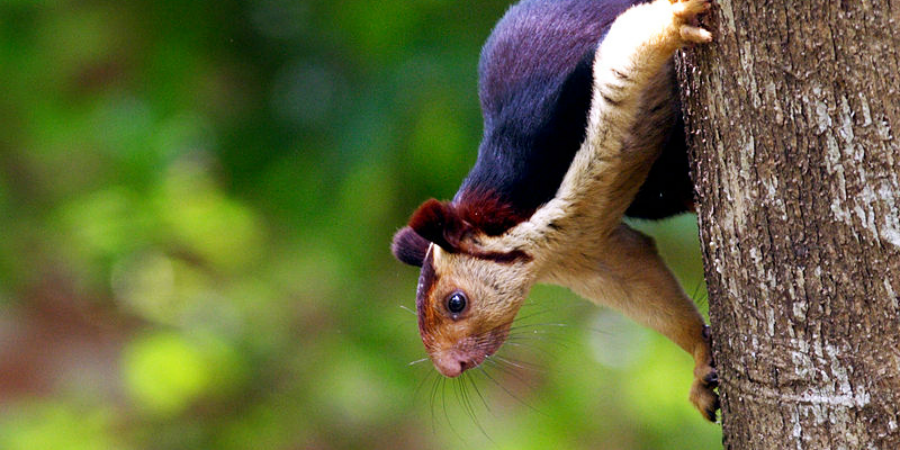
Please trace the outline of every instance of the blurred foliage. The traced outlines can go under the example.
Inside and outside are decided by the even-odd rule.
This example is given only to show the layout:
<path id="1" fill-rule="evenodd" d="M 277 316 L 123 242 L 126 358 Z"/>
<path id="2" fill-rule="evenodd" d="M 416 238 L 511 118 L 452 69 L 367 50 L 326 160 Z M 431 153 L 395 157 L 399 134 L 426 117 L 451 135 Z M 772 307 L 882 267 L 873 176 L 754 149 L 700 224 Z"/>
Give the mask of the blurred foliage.
<path id="1" fill-rule="evenodd" d="M 461 381 L 440 379 L 424 358 L 412 308 L 417 271 L 393 261 L 387 248 L 391 237 L 419 202 L 429 197 L 450 198 L 473 162 L 481 131 L 475 72 L 480 46 L 508 2 L 417 0 L 311 2 L 300 0 L 210 1 L 7 1 L 0 7 L 0 209 L 0 449 L 421 449 L 425 448 L 570 449 L 714 448 L 720 446 L 720 428 L 704 423 L 686 400 L 691 375 L 691 358 L 666 340 L 554 287 L 538 287 L 522 314 L 535 331 L 535 339 L 502 350 L 509 364 L 470 374 Z M 689 292 L 699 292 L 702 275 L 693 216 L 655 224 L 636 224 L 655 235 Z"/>

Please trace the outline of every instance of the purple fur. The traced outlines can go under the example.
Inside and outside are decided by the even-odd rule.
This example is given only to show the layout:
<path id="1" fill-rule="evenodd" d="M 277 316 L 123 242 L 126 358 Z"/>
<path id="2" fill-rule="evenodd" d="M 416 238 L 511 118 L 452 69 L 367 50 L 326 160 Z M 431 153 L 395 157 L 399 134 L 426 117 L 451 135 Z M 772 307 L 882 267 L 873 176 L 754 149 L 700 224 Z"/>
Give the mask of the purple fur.
<path id="1" fill-rule="evenodd" d="M 535 210 L 554 197 L 585 135 L 592 94 L 592 68 L 596 49 L 615 18 L 640 0 L 523 0 L 510 8 L 496 26 L 483 48 L 479 65 L 479 95 L 484 117 L 484 134 L 476 162 L 451 203 L 445 204 L 429 201 L 413 215 L 410 226 L 396 234 L 392 248 L 396 257 L 407 264 L 421 265 L 429 239 L 453 252 L 461 234 L 476 230 L 491 235 L 497 235 L 531 216 Z M 683 122 L 679 117 L 668 132 L 668 141 L 626 214 L 633 217 L 661 218 L 686 211 L 692 200 L 692 191 L 683 132 Z M 672 98 L 672 108 L 680 109 L 677 98 Z"/>
<path id="2" fill-rule="evenodd" d="M 483 49 L 479 66 L 479 94 L 484 117 L 484 136 L 476 163 L 454 199 L 454 203 L 468 203 L 484 192 L 492 192 L 518 216 L 526 219 L 540 206 L 553 198 L 585 135 L 592 90 L 592 65 L 596 48 L 615 18 L 628 8 L 643 1 L 626 0 L 525 0 L 510 8 L 494 29 Z M 684 199 L 692 196 L 682 132 L 683 124 L 679 119 L 659 165 L 652 170 L 650 179 L 642 188 L 628 214 L 633 216 L 652 218 L 665 217 L 685 210 Z"/>

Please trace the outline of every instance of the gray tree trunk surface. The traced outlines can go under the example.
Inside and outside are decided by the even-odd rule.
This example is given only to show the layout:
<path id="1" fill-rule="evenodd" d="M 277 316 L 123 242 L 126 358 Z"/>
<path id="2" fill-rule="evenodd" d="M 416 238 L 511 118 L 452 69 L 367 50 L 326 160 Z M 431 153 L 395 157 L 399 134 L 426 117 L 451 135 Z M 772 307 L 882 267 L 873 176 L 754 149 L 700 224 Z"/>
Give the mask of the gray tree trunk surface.
<path id="1" fill-rule="evenodd" d="M 708 285 L 715 360 L 720 374 L 725 448 L 734 449 L 900 449 L 900 140 L 900 0 L 745 2 L 721 0 L 704 22 L 714 32 L 716 43 L 687 51 L 680 70 L 698 200 L 698 217 Z"/>

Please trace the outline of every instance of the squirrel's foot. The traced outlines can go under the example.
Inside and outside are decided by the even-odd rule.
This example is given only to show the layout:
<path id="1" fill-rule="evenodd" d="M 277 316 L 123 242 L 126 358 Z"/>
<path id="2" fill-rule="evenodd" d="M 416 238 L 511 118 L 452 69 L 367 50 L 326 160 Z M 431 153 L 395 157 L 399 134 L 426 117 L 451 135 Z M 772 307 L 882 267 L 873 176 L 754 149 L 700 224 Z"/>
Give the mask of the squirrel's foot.
<path id="1" fill-rule="evenodd" d="M 676 25 L 679 34 L 684 43 L 707 43 L 712 41 L 712 34 L 707 30 L 695 25 L 697 16 L 707 11 L 711 8 L 712 4 L 711 0 L 684 0 L 684 1 L 672 1 L 673 13 L 676 19 Z"/>
<path id="2" fill-rule="evenodd" d="M 709 326 L 702 326 L 701 339 L 694 353 L 695 360 L 694 379 L 689 396 L 691 403 L 711 422 L 716 422 L 716 413 L 720 407 L 719 397 L 715 390 L 719 384 L 718 374 L 713 362 L 710 342 L 711 338 Z"/>
<path id="3" fill-rule="evenodd" d="M 689 398 L 691 402 L 701 413 L 706 419 L 712 422 L 716 422 L 716 416 L 720 406 L 718 394 L 715 391 L 719 381 L 717 371 L 710 363 L 706 365 L 694 367 L 695 378 L 690 391 Z"/>
<path id="4" fill-rule="evenodd" d="M 664 30 L 661 40 L 665 43 L 666 47 L 679 48 L 689 44 L 698 43 L 707 43 L 712 41 L 712 34 L 707 30 L 697 25 L 697 17 L 710 9 L 712 5 L 712 0 L 657 0 L 652 5 L 652 9 L 665 21 Z"/>

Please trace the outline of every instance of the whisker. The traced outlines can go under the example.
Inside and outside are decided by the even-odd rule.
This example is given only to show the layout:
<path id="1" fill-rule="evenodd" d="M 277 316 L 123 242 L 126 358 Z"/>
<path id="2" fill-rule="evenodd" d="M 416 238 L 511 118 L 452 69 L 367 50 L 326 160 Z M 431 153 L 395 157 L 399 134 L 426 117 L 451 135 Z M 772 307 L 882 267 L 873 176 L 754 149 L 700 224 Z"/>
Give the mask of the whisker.
<path id="1" fill-rule="evenodd" d="M 451 381 L 455 387 L 455 392 L 456 396 L 457 404 L 463 407 L 463 411 L 469 416 L 469 412 L 464 403 L 462 396 L 460 387 L 460 383 L 456 382 L 456 380 Z"/>
<path id="2" fill-rule="evenodd" d="M 509 329 L 512 330 L 527 328 L 531 328 L 543 326 L 558 327 L 567 327 L 570 325 L 563 323 L 532 323 L 528 324 L 515 325 Z"/>
<path id="3" fill-rule="evenodd" d="M 540 335 L 561 335 L 561 332 L 557 330 L 535 329 L 518 329 L 512 330 L 506 336 L 525 335 L 535 334 Z"/>
<path id="4" fill-rule="evenodd" d="M 467 388 L 467 385 L 464 380 L 469 377 L 467 373 L 463 373 L 460 378 L 458 378 L 457 388 L 458 400 L 463 407 L 472 422 L 489 441 L 493 442 L 479 421 L 478 422 L 477 414 L 469 396 Z"/>
<path id="5" fill-rule="evenodd" d="M 607 335 L 613 335 L 616 334 L 610 331 L 594 328 L 586 328 L 587 331 L 589 331 L 600 334 Z"/>
<path id="6" fill-rule="evenodd" d="M 520 337 L 535 337 L 533 336 L 543 337 L 549 339 L 556 339 L 564 341 L 568 340 L 570 343 L 569 334 L 560 329 L 529 328 L 531 329 L 518 329 L 512 330 L 507 334 L 506 339 Z"/>
<path id="7" fill-rule="evenodd" d="M 535 312 L 525 315 L 520 315 L 518 318 L 514 319 L 519 321 L 526 320 L 530 318 L 550 313 L 550 310 L 543 310 L 541 311 Z"/>
<path id="8" fill-rule="evenodd" d="M 546 349 L 536 345 L 526 345 L 526 343 L 522 341 L 516 340 L 508 340 L 505 344 L 517 348 L 523 348 L 535 349 L 543 353 L 549 357 L 555 357 L 555 354 Z M 565 348 L 568 346 L 561 343 L 559 345 Z M 533 342 L 527 342 L 529 344 Z"/>
<path id="9" fill-rule="evenodd" d="M 511 341 L 516 342 L 532 342 L 536 341 L 557 343 L 562 344 L 570 344 L 574 341 L 565 338 L 565 336 L 556 334 L 549 334 L 528 332 L 526 333 L 522 333 L 511 335 L 507 337 L 507 342 Z"/>
<path id="10" fill-rule="evenodd" d="M 435 375 L 437 374 L 437 371 L 430 371 L 430 372 L 427 376 L 426 374 L 418 384 L 414 392 L 413 396 L 414 398 L 418 397 L 418 395 L 421 389 L 424 385 L 426 381 L 430 379 Z"/>
<path id="11" fill-rule="evenodd" d="M 532 363 L 527 362 L 510 358 L 506 358 L 495 355 L 492 357 L 515 367 L 525 370 L 530 370 L 546 374 L 547 370 Z"/>
<path id="12" fill-rule="evenodd" d="M 412 366 L 428 360 L 431 358 L 427 357 L 426 357 L 419 360 L 411 361 L 413 362 L 408 363 L 408 366 Z"/>
<path id="13" fill-rule="evenodd" d="M 434 381 L 432 386 L 431 397 L 431 408 L 432 428 L 433 434 L 437 434 L 436 429 L 435 403 L 438 389 L 438 385 L 439 385 L 441 381 L 441 377 L 439 375 Z"/>
<path id="14" fill-rule="evenodd" d="M 549 345 L 557 346 L 567 348 L 577 342 L 565 334 L 557 331 L 535 330 L 521 330 L 508 335 L 506 342 L 533 343 L 537 342 Z"/>
<path id="15" fill-rule="evenodd" d="M 482 366 L 478 366 L 478 368 L 483 375 L 491 381 L 498 386 L 512 398 L 529 408 L 536 412 L 540 414 L 545 415 L 543 412 L 537 409 L 514 394 L 505 386 L 492 377 L 487 372 Z"/>
<path id="16" fill-rule="evenodd" d="M 539 330 L 533 330 L 531 331 L 522 331 L 508 335 L 506 340 L 533 340 L 550 342 L 573 343 L 572 339 L 569 339 L 563 334 Z"/>
<path id="17" fill-rule="evenodd" d="M 474 389 L 477 395 L 478 395 L 486 409 L 490 412 L 491 410 L 488 404 L 478 387 L 474 380 L 474 376 L 469 375 L 466 377 Z"/>
<path id="18" fill-rule="evenodd" d="M 537 387 L 529 381 L 524 378 L 517 372 L 508 366 L 509 363 L 492 359 L 490 359 L 491 363 L 500 370 L 506 374 L 514 378 L 519 382 L 533 390 Z"/>
<path id="19" fill-rule="evenodd" d="M 446 380 L 448 379 L 442 377 L 441 390 L 441 401 L 445 419 L 451 431 L 461 440 L 465 442 L 461 434 L 456 430 L 451 421 L 449 415 L 447 408 L 446 393 Z"/>
<path id="20" fill-rule="evenodd" d="M 507 334 L 507 338 L 513 337 L 530 336 L 536 336 L 550 338 L 561 338 L 567 336 L 566 334 L 558 330 L 551 330 L 535 329 L 533 330 L 515 330 Z"/>

